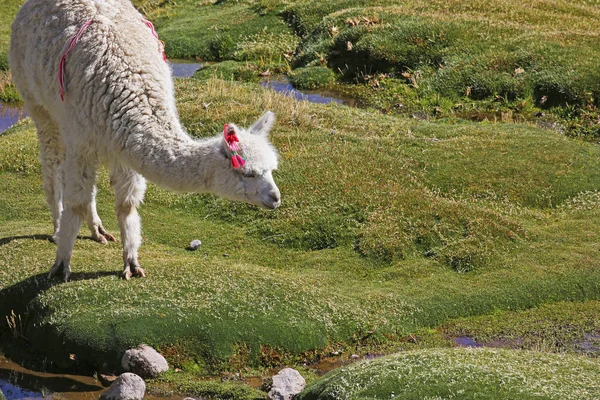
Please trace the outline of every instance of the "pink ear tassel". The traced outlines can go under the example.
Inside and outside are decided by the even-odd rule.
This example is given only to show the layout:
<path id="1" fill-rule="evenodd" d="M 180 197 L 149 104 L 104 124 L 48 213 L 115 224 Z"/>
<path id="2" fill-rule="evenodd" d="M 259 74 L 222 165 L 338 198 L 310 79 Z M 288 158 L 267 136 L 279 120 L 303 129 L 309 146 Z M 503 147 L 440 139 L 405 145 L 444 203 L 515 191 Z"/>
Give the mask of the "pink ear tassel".
<path id="1" fill-rule="evenodd" d="M 227 144 L 230 153 L 232 166 L 234 169 L 238 169 L 245 165 L 245 160 L 237 153 L 240 149 L 239 144 L 238 146 L 239 138 L 235 135 L 235 131 L 228 132 L 229 124 L 225 124 L 224 129 L 224 138 Z"/>
<path id="2" fill-rule="evenodd" d="M 232 161 L 233 163 L 233 160 L 237 160 L 237 164 L 238 163 L 240 167 L 245 165 L 245 161 L 239 154 L 235 154 L 232 159 Z"/>

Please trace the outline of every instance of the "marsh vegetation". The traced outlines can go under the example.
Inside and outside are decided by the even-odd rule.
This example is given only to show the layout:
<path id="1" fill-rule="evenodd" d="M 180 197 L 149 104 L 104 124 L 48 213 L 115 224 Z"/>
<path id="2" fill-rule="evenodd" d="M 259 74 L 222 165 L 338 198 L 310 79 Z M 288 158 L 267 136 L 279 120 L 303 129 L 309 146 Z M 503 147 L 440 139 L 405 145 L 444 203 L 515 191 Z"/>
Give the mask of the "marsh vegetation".
<path id="1" fill-rule="evenodd" d="M 183 392 L 203 397 L 256 398 L 265 394 L 243 383 L 283 365 L 297 365 L 313 384 L 304 398 L 335 398 L 335 386 L 346 377 L 382 376 L 343 397 L 449 398 L 451 393 L 464 393 L 464 399 L 487 393 L 488 398 L 594 398 L 600 395 L 597 379 L 600 296 L 600 148 L 597 144 L 600 48 L 594 35 L 600 27 L 597 1 L 520 2 L 339 0 L 331 2 L 300 0 L 181 1 L 139 0 L 134 2 L 155 24 L 169 56 L 216 62 L 176 84 L 179 112 L 188 132 L 198 137 L 211 136 L 232 120 L 248 125 L 269 108 L 279 117 L 271 137 L 282 158 L 276 177 L 283 196 L 282 207 L 274 213 L 204 195 L 171 194 L 150 185 L 142 210 L 145 244 L 139 258 L 152 273 L 146 279 L 127 282 L 118 279 L 120 247 L 79 240 L 74 250 L 72 282 L 61 284 L 45 279 L 56 249 L 46 239 L 53 229 L 43 199 L 34 125 L 26 119 L 0 137 L 0 316 L 21 316 L 22 324 L 0 326 L 4 353 L 35 354 L 40 367 L 93 371 L 115 368 L 123 349 L 143 342 L 157 347 L 180 372 L 168 374 L 151 384 L 156 393 Z M 282 73 L 298 88 L 324 87 L 359 99 L 361 108 L 297 101 L 261 86 L 261 78 Z M 398 354 L 338 371 L 320 381 L 310 366 L 322 358 Z M 107 229 L 118 231 L 107 173 L 101 172 L 97 206 Z M 6 27 L 21 1 L 0 0 L 0 64 L 8 42 Z M 425 388 L 404 372 L 416 368 L 436 383 Z M 486 349 L 456 349 L 455 337 L 467 337 Z M 195 253 L 185 249 L 195 237 L 204 243 Z M 451 363 L 452 367 L 436 377 L 434 372 Z M 391 370 L 403 379 L 387 380 Z M 216 375 L 228 382 L 204 379 Z M 443 384 L 455 378 L 456 387 Z"/>

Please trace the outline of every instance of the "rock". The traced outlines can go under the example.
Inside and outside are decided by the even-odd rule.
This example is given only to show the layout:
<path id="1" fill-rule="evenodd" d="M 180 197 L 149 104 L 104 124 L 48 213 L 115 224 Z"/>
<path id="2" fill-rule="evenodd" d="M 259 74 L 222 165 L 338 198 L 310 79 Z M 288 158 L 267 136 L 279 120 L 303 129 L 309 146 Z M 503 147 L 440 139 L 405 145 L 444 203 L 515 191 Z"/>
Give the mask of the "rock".
<path id="1" fill-rule="evenodd" d="M 127 350 L 123 356 L 121 362 L 122 366 L 125 370 L 139 375 L 144 378 L 153 378 L 166 371 L 169 369 L 167 362 L 164 357 L 151 347 L 146 345 L 141 345 L 134 349 Z"/>
<path id="2" fill-rule="evenodd" d="M 105 386 L 110 386 L 118 377 L 114 375 L 112 375 L 100 374 L 99 377 L 100 382 Z"/>
<path id="3" fill-rule="evenodd" d="M 273 382 L 272 387 L 267 396 L 267 400 L 290 400 L 302 391 L 306 385 L 305 379 L 301 376 L 299 372 L 290 368 L 285 368 L 273 377 Z"/>
<path id="4" fill-rule="evenodd" d="M 351 357 L 351 359 L 356 359 L 360 358 L 360 356 L 356 354 L 352 354 Z"/>
<path id="5" fill-rule="evenodd" d="M 192 241 L 191 242 L 188 248 L 189 250 L 194 251 L 198 249 L 201 245 L 202 244 L 200 240 L 196 239 Z"/>
<path id="6" fill-rule="evenodd" d="M 119 376 L 107 390 L 100 396 L 99 400 L 142 400 L 145 394 L 146 387 L 145 383 L 141 377 L 132 373 L 124 373 Z"/>

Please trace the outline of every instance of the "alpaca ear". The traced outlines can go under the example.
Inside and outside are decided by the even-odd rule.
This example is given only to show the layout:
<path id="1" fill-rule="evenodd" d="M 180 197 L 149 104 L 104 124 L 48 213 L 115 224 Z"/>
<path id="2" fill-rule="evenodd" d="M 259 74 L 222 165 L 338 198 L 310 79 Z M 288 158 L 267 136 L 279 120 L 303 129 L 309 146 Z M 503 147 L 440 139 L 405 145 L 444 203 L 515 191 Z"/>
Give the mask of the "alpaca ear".
<path id="1" fill-rule="evenodd" d="M 224 128 L 224 136 L 226 137 L 230 135 L 237 135 L 238 131 L 239 133 L 239 129 L 235 124 L 229 123 L 231 124 L 226 124 Z"/>
<path id="2" fill-rule="evenodd" d="M 258 135 L 267 136 L 269 133 L 275 122 L 275 114 L 270 111 L 266 111 L 248 130 L 249 133 Z"/>
<path id="3" fill-rule="evenodd" d="M 231 146 L 236 147 L 238 142 L 239 142 L 239 138 L 238 133 L 239 135 L 240 130 L 235 124 L 229 123 L 230 124 L 225 124 L 223 134 L 223 145 L 229 150 Z"/>

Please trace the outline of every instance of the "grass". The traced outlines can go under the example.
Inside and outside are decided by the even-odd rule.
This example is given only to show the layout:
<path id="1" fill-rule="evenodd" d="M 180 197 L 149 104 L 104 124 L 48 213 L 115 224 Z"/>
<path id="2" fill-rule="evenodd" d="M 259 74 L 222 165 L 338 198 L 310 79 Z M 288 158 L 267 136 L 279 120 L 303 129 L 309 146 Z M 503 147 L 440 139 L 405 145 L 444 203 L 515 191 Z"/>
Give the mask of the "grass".
<path id="1" fill-rule="evenodd" d="M 597 361 L 573 356 L 492 349 L 435 349 L 416 352 L 399 353 L 373 361 L 360 363 L 334 371 L 307 387 L 298 398 L 302 400 L 315 399 L 323 400 L 328 399 L 449 399 L 453 398 L 486 399 L 588 399 L 599 397 L 600 388 L 597 382 L 598 366 Z"/>
<path id="2" fill-rule="evenodd" d="M 541 1 L 526 6 L 516 0 L 490 6 L 483 1 L 451 2 L 338 0 L 334 2 L 257 0 L 230 2 L 167 2 L 138 0 L 137 5 L 155 21 L 159 32 L 167 43 L 167 53 L 174 57 L 193 57 L 216 61 L 230 60 L 253 62 L 263 71 L 291 71 L 292 82 L 299 88 L 312 88 L 330 83 L 334 76 L 341 86 L 337 89 L 359 98 L 363 104 L 388 112 L 404 114 L 422 111 L 434 117 L 453 115 L 462 116 L 482 111 L 520 113 L 527 118 L 543 109 L 559 121 L 570 135 L 595 138 L 600 133 L 597 123 L 600 87 L 595 60 L 600 57 L 600 48 L 591 33 L 598 24 L 597 2 L 557 2 L 551 6 Z M 568 113 L 560 112 L 566 107 L 572 110 Z"/>
<path id="3" fill-rule="evenodd" d="M 264 63 L 285 63 L 285 55 L 292 54 L 299 40 L 290 30 L 282 19 L 272 13 L 264 13 L 252 6 L 252 2 L 243 1 L 237 2 L 214 2 L 206 1 L 198 2 L 187 0 L 176 3 L 138 0 L 134 3 L 154 21 L 161 37 L 166 43 L 166 52 L 172 58 L 199 58 L 210 61 L 219 61 L 231 59 L 238 61 L 260 61 Z"/>
<path id="4" fill-rule="evenodd" d="M 18 9 L 23 2 L 22 0 L 0 0 L 0 10 L 3 10 L 0 14 L 0 101 L 6 101 L 10 102 L 19 101 L 20 97 L 14 85 L 12 84 L 10 72 L 8 70 L 8 51 L 10 36 L 10 27 L 13 19 L 16 14 Z"/>
<path id="5" fill-rule="evenodd" d="M 360 391 L 346 391 L 348 398 L 400 395 L 399 384 L 414 388 L 405 398 L 450 397 L 449 390 L 473 397 L 497 390 L 508 398 L 597 398 L 597 386 L 584 384 L 598 366 L 584 354 L 597 354 L 600 247 L 600 147 L 590 141 L 569 138 L 553 130 L 539 129 L 531 119 L 515 125 L 513 114 L 550 113 L 550 121 L 569 123 L 568 132 L 586 138 L 595 136 L 598 47 L 589 34 L 598 24 L 597 11 L 591 2 L 520 3 L 448 2 L 281 1 L 271 0 L 230 2 L 138 0 L 135 4 L 154 21 L 170 55 L 220 61 L 176 83 L 179 114 L 190 134 L 200 137 L 218 133 L 227 122 L 249 125 L 268 108 L 279 118 L 272 137 L 282 160 L 275 177 L 283 195 L 283 206 L 274 213 L 204 195 L 167 193 L 151 184 L 141 211 L 145 236 L 140 258 L 149 278 L 125 282 L 119 279 L 120 245 L 101 246 L 82 236 L 74 248 L 72 282 L 63 284 L 45 279 L 56 248 L 46 240 L 51 231 L 50 215 L 44 205 L 34 126 L 26 120 L 0 136 L 0 318 L 15 315 L 23 324 L 0 327 L 0 342 L 7 353 L 22 349 L 48 361 L 46 366 L 80 370 L 117 369 L 122 351 L 141 342 L 157 347 L 181 373 L 172 373 L 152 383 L 155 392 L 181 390 L 196 396 L 247 399 L 265 394 L 236 383 L 217 384 L 198 377 L 228 371 L 235 373 L 317 361 L 335 351 L 345 355 L 412 350 L 385 359 L 346 368 L 314 383 L 304 396 L 327 396 L 331 382 L 347 375 L 358 381 L 393 370 L 402 372 L 401 380 L 383 380 L 377 389 L 366 379 Z M 355 94 L 369 109 L 295 102 L 255 83 L 264 72 L 288 72 L 298 87 L 328 86 Z M 106 170 L 99 180 L 99 211 L 108 230 L 118 232 Z M 468 336 L 479 343 L 509 348 L 505 350 L 446 350 L 455 336 Z M 481 122 L 468 122 L 459 115 L 483 111 L 495 117 Z M 0 22 L 15 12 L 18 2 L 2 0 Z M 430 387 L 403 372 L 410 367 L 422 371 Z M 454 367 L 435 377 L 422 365 Z M 433 117 L 429 122 L 404 117 L 417 111 Z M 185 251 L 192 238 L 204 242 L 197 252 Z M 0 27 L 0 48 L 9 31 Z M 532 353 L 513 349 L 527 349 L 559 354 Z M 545 379 L 556 372 L 557 385 Z"/>
<path id="6" fill-rule="evenodd" d="M 442 124 L 422 123 L 336 106 L 320 106 L 294 102 L 259 87 L 213 79 L 177 81 L 181 117 L 193 133 L 200 136 L 216 131 L 226 120 L 248 124 L 265 108 L 273 109 L 279 117 L 273 140 L 281 152 L 282 164 L 276 178 L 284 195 L 284 206 L 274 214 L 207 196 L 170 194 L 151 186 L 142 212 L 145 241 L 141 257 L 150 278 L 126 283 L 118 279 L 120 246 L 100 246 L 89 240 L 78 240 L 73 261 L 73 282 L 65 285 L 47 281 L 44 275 L 53 258 L 54 245 L 35 239 L 50 233 L 49 216 L 43 205 L 33 126 L 25 122 L 0 138 L 0 169 L 7 188 L 0 196 L 3 244 L 0 253 L 6 268 L 1 273 L 1 313 L 22 315 L 27 322 L 23 336 L 61 366 L 69 366 L 67 352 L 78 354 L 80 363 L 117 360 L 119 352 L 142 341 L 173 352 L 172 361 L 193 359 L 202 373 L 252 366 L 270 365 L 317 357 L 338 343 L 366 348 L 396 341 L 420 328 L 439 325 L 450 318 L 490 313 L 494 310 L 524 309 L 552 301 L 597 299 L 598 236 L 595 231 L 599 152 L 594 144 L 570 140 L 551 132 L 516 125 Z M 107 181 L 103 173 L 99 201 L 106 225 L 116 232 Z M 184 249 L 194 237 L 204 241 L 200 251 L 191 254 Z M 367 160 L 369 169 L 356 169 L 353 160 Z"/>
<path id="7" fill-rule="evenodd" d="M 596 301 L 580 302 L 563 302 L 544 305 L 523 311 L 500 311 L 487 315 L 460 319 L 450 322 L 441 329 L 445 337 L 452 337 L 466 336 L 485 346 L 576 354 L 587 354 L 594 357 L 598 355 L 600 324 L 597 317 L 600 310 L 600 303 Z"/>

